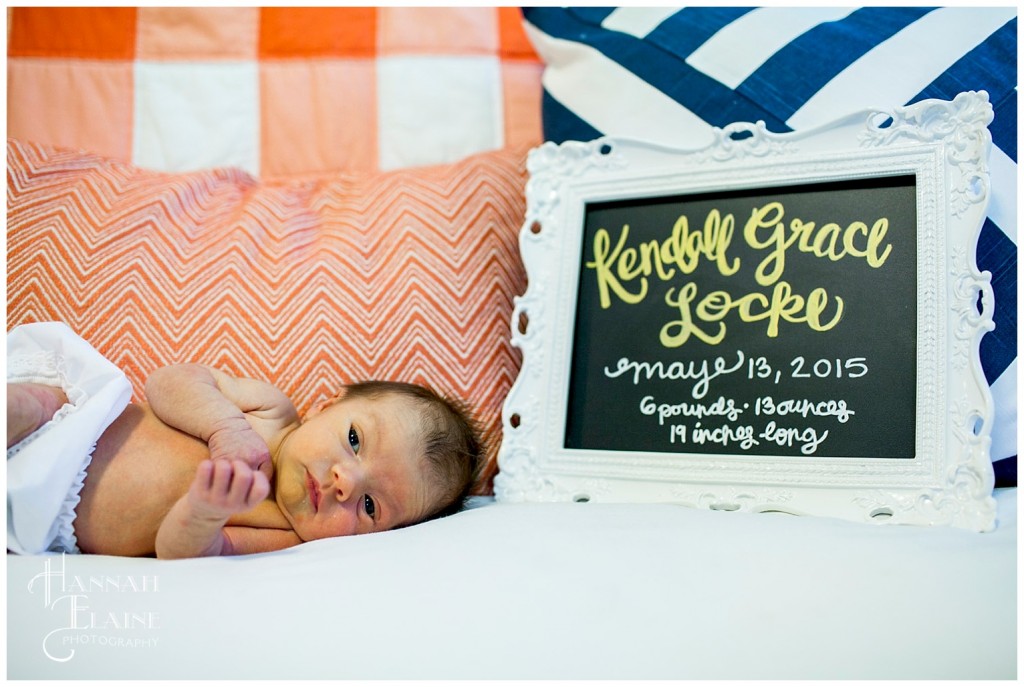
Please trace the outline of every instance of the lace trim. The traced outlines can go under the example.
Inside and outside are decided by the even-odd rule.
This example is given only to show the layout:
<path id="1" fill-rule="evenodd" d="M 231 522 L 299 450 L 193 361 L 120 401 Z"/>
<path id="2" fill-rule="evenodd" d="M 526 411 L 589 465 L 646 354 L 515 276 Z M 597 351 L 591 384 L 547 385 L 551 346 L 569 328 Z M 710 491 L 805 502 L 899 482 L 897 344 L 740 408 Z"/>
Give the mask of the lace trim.
<path id="1" fill-rule="evenodd" d="M 55 520 L 56 530 L 54 538 L 47 551 L 58 552 L 63 552 L 75 554 L 80 553 L 77 543 L 77 537 L 74 530 L 74 522 L 77 516 L 76 509 L 81 500 L 80 493 L 84 484 L 95 447 L 90 448 L 88 457 L 84 460 L 82 466 L 76 475 L 62 504 L 61 509 Z"/>

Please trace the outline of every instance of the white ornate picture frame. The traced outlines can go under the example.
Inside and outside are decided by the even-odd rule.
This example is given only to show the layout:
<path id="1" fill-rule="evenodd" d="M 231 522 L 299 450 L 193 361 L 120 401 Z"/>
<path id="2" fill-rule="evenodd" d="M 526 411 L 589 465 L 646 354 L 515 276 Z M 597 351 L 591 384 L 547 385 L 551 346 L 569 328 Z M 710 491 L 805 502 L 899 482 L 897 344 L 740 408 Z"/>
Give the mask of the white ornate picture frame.
<path id="1" fill-rule="evenodd" d="M 829 516 L 864 522 L 948 525 L 987 532 L 996 526 L 989 444 L 993 402 L 979 362 L 979 339 L 994 326 L 990 274 L 977 269 L 974 250 L 989 198 L 988 158 L 992 110 L 985 92 L 969 92 L 949 101 L 927 100 L 890 112 L 867 111 L 814 130 L 775 135 L 759 124 L 739 123 L 715 131 L 715 142 L 701 149 L 677 150 L 620 138 L 542 145 L 528 155 L 527 214 L 519 239 L 529 285 L 514 307 L 512 343 L 523 351 L 522 369 L 507 398 L 495 493 L 500 501 L 671 502 L 700 508 Z"/>

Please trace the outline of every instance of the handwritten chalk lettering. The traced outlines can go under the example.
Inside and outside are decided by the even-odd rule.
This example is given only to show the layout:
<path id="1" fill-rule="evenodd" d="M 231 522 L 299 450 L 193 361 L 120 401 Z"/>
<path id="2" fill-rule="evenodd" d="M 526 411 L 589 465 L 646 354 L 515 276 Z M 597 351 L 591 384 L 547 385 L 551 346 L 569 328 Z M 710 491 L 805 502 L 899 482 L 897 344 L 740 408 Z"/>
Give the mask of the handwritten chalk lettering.
<path id="1" fill-rule="evenodd" d="M 670 443 L 675 445 L 678 436 L 680 443 L 686 443 L 686 439 L 687 429 L 686 425 L 676 424 L 670 426 Z"/>
<path id="2" fill-rule="evenodd" d="M 776 338 L 782 322 L 806 324 L 812 331 L 825 332 L 837 326 L 843 317 L 845 302 L 839 295 L 831 297 L 824 287 L 815 287 L 803 296 L 784 277 L 787 251 L 793 249 L 835 262 L 849 256 L 862 259 L 872 268 L 882 267 L 892 253 L 892 245 L 886 241 L 889 219 L 879 217 L 870 228 L 866 222 L 854 221 L 843 227 L 833 221 L 820 225 L 794 216 L 786 226 L 784 203 L 774 200 L 752 210 L 743 230 L 743 239 L 752 249 L 768 251 L 754 271 L 755 282 L 771 291 L 736 295 L 720 289 L 699 297 L 696 282 L 670 287 L 663 298 L 667 306 L 678 311 L 678 318 L 665 323 L 658 335 L 664 348 L 679 348 L 693 337 L 711 346 L 723 342 L 728 329 L 724 319 L 733 312 L 745 323 L 766 321 L 766 336 Z M 600 309 L 610 309 L 613 296 L 627 305 L 637 305 L 647 298 L 651 277 L 667 283 L 679 274 L 692 275 L 703 258 L 713 264 L 722 276 L 732 276 L 740 269 L 740 258 L 728 256 L 735 228 L 734 216 L 714 208 L 706 214 L 703 231 L 691 232 L 687 215 L 680 215 L 667 238 L 628 245 L 630 226 L 623 224 L 616 241 L 604 226 L 595 231 L 592 246 L 592 259 L 583 264 L 595 271 Z"/>
<path id="3" fill-rule="evenodd" d="M 817 402 L 806 399 L 792 399 L 776 400 L 770 396 L 762 396 L 755 401 L 755 415 L 776 415 L 780 416 L 793 415 L 799 415 L 805 418 L 809 416 L 824 417 L 835 417 L 839 423 L 846 424 L 856 412 L 850 408 L 844 399 L 835 400 L 831 399 Z"/>
<path id="4" fill-rule="evenodd" d="M 764 356 L 760 356 L 756 358 L 750 358 L 748 365 L 748 379 L 754 379 L 756 377 L 760 379 L 766 379 L 771 377 L 773 373 L 772 367 Z"/>
<path id="5" fill-rule="evenodd" d="M 657 273 L 658 280 L 667 281 L 674 277 L 676 268 L 684 274 L 691 274 L 697 267 L 702 256 L 713 262 L 722 275 L 731 276 L 739 269 L 739 258 L 729 260 L 727 254 L 734 230 L 735 220 L 730 213 L 723 218 L 716 208 L 706 216 L 703 232 L 690 232 L 687 216 L 683 215 L 678 218 L 669 236 L 662 243 L 654 240 L 643 243 L 637 248 L 626 246 L 630 226 L 624 224 L 613 249 L 610 233 L 604 228 L 597 229 L 593 242 L 593 260 L 586 262 L 585 267 L 595 269 L 601 308 L 606 310 L 611 304 L 610 290 L 624 303 L 635 304 L 645 299 L 648 289 L 648 278 Z M 622 284 L 638 278 L 640 283 L 636 291 L 631 292 Z"/>
<path id="6" fill-rule="evenodd" d="M 641 381 L 648 381 L 655 378 L 665 381 L 672 381 L 696 379 L 697 383 L 691 389 L 692 398 L 699 400 L 707 394 L 711 381 L 720 376 L 732 374 L 743 367 L 746 358 L 742 350 L 737 350 L 737 363 L 731 366 L 722 356 L 716 357 L 712 364 L 707 360 L 674 361 L 666 365 L 664 361 L 634 361 L 624 357 L 619 359 L 614 370 L 604 367 L 604 373 L 607 378 L 617 378 L 624 375 L 632 376 L 633 385 L 639 385 Z"/>
<path id="7" fill-rule="evenodd" d="M 758 436 L 768 442 L 773 443 L 781 447 L 791 447 L 799 443 L 802 454 L 809 455 L 815 453 L 818 447 L 829 435 L 829 430 L 823 430 L 820 435 L 816 429 L 809 427 L 802 429 L 778 426 L 774 421 L 770 421 Z"/>
<path id="8" fill-rule="evenodd" d="M 792 378 L 810 378 L 813 372 L 814 377 L 823 378 L 834 377 L 841 378 L 845 375 L 847 378 L 854 379 L 864 376 L 869 372 L 865 357 L 855 357 L 844 360 L 840 359 L 820 359 L 810 364 L 803 356 L 798 356 L 791 361 L 792 373 Z"/>
<path id="9" fill-rule="evenodd" d="M 844 378 L 855 379 L 865 376 L 869 371 L 866 357 L 859 357 L 827 359 L 819 359 L 815 361 L 809 361 L 803 356 L 797 356 L 788 363 L 791 368 L 790 377 L 794 379 L 807 379 L 814 377 L 821 379 L 832 378 L 840 379 Z M 774 379 L 777 384 L 780 380 L 780 371 L 774 368 L 770 361 L 764 356 L 747 358 L 747 379 L 767 380 Z"/>
<path id="10" fill-rule="evenodd" d="M 827 223 L 817 229 L 814 222 L 805 222 L 797 217 L 791 220 L 788 235 L 783 220 L 785 213 L 783 202 L 773 201 L 753 210 L 750 218 L 744 227 L 743 236 L 748 245 L 757 249 L 770 249 L 769 253 L 755 269 L 755 280 L 764 287 L 773 284 L 782 277 L 785 267 L 786 251 L 795 244 L 800 251 L 836 262 L 848 255 L 861 258 L 872 268 L 881 267 L 889 257 L 893 246 L 884 242 L 888 229 L 888 218 L 880 218 L 869 229 L 866 223 L 857 221 L 851 223 L 844 229 L 835 223 Z"/>
<path id="11" fill-rule="evenodd" d="M 667 419 L 681 416 L 701 418 L 712 416 L 725 416 L 731 421 L 735 421 L 744 410 L 736 406 L 735 401 L 721 396 L 711 404 L 692 403 L 684 402 L 676 404 L 656 403 L 653 396 L 645 396 L 640 403 L 640 410 L 642 414 L 649 416 L 658 415 L 660 426 L 664 426 Z"/>
<path id="12" fill-rule="evenodd" d="M 691 428 L 684 424 L 675 424 L 670 426 L 670 443 L 702 445 L 715 444 L 725 447 L 734 445 L 743 450 L 748 450 L 760 444 L 758 438 L 777 445 L 791 447 L 799 444 L 801 452 L 807 455 L 815 453 L 820 445 L 829 436 L 829 431 L 825 430 L 819 433 L 816 429 L 809 427 L 804 428 L 782 427 L 771 421 L 758 435 L 752 425 L 732 425 L 726 424 L 716 427 L 703 427 L 699 421 Z"/>
<path id="13" fill-rule="evenodd" d="M 679 289 L 672 287 L 666 292 L 665 303 L 679 310 L 679 319 L 670 321 L 661 328 L 660 341 L 667 348 L 676 348 L 683 345 L 692 335 L 710 345 L 716 345 L 724 339 L 727 328 L 721 320 L 733 310 L 737 311 L 741 321 L 746 323 L 768 320 L 766 335 L 771 338 L 778 337 L 780 320 L 795 323 L 805 323 L 814 331 L 826 331 L 835 327 L 843 317 L 844 302 L 841 297 L 835 296 L 835 312 L 831 319 L 822 320 L 830 306 L 828 292 L 822 287 L 814 288 L 806 298 L 795 293 L 788 282 L 780 281 L 774 287 L 770 298 L 761 293 L 755 292 L 736 298 L 724 291 L 714 291 L 706 295 L 693 307 L 698 291 L 697 285 L 691 281 Z M 718 323 L 717 330 L 709 333 L 694 323 L 693 313 L 701 323 Z"/>
<path id="14" fill-rule="evenodd" d="M 700 422 L 696 422 L 690 436 L 691 443 L 699 445 L 710 444 L 717 444 L 725 447 L 736 443 L 742 450 L 747 450 L 759 444 L 754 434 L 754 428 L 749 425 L 733 426 L 726 424 L 713 428 L 702 427 Z"/>
<path id="15" fill-rule="evenodd" d="M 653 240 L 641 243 L 638 247 L 627 246 L 630 229 L 628 224 L 623 225 L 613 248 L 611 233 L 603 226 L 595 232 L 592 248 L 593 259 L 586 262 L 585 267 L 595 270 L 601 309 L 610 308 L 612 293 L 628 305 L 642 302 L 648 293 L 649 278 L 655 275 L 663 282 L 675 278 L 677 268 L 682 274 L 693 274 L 702 257 L 713 263 L 722 276 L 732 276 L 740 269 L 740 258 L 727 256 L 735 228 L 735 219 L 731 213 L 723 214 L 715 207 L 706 214 L 703 231 L 691 232 L 687 216 L 681 215 L 664 241 Z M 746 244 L 755 249 L 769 251 L 755 269 L 755 278 L 762 287 L 776 284 L 784 274 L 787 251 L 795 245 L 797 250 L 836 262 L 848 256 L 862 258 L 872 268 L 880 268 L 891 254 L 892 245 L 886 242 L 889 220 L 884 217 L 877 219 L 871 227 L 861 221 L 852 222 L 844 228 L 832 221 L 818 227 L 815 223 L 796 218 L 790 220 L 788 231 L 784 223 L 785 208 L 782 202 L 774 201 L 752 210 L 742 232 Z M 639 283 L 632 291 L 625 286 L 637 279 Z"/>

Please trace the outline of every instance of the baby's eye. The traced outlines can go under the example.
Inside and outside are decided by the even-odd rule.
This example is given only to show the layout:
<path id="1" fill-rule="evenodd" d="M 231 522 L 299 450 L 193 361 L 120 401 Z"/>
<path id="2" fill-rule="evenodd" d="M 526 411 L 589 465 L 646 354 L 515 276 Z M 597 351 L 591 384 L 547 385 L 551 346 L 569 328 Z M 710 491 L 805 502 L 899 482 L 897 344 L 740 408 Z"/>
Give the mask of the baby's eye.
<path id="1" fill-rule="evenodd" d="M 348 436 L 348 440 L 354 452 L 358 454 L 361 444 L 359 434 L 357 430 L 353 426 L 349 431 Z"/>
<path id="2" fill-rule="evenodd" d="M 368 495 L 364 495 L 364 508 L 368 516 L 372 519 L 376 519 L 376 508 L 374 500 Z"/>

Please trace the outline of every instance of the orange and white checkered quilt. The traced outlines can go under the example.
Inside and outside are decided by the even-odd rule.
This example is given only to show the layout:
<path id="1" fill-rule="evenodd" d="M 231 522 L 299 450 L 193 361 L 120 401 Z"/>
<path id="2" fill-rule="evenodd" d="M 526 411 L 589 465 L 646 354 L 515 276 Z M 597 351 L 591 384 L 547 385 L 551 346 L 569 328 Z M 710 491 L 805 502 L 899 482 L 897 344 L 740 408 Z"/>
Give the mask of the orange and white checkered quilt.
<path id="1" fill-rule="evenodd" d="M 87 150 L 150 169 L 174 172 L 232 165 L 264 179 L 338 171 L 375 171 L 456 161 L 474 153 L 541 141 L 541 63 L 524 34 L 518 8 L 344 7 L 340 8 L 246 7 L 138 7 L 74 8 L 33 7 L 9 9 L 8 76 L 8 137 Z"/>

